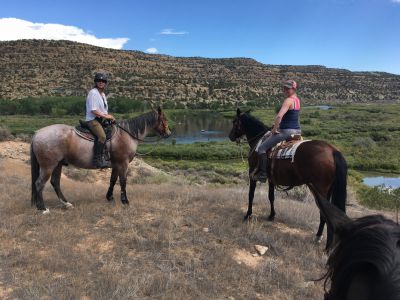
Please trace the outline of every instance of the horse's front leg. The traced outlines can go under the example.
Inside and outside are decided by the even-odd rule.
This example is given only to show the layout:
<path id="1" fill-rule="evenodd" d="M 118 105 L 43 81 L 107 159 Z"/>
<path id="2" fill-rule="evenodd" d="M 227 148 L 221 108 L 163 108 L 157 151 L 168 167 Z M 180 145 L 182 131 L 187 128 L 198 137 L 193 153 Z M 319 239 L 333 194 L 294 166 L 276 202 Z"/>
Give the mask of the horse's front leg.
<path id="1" fill-rule="evenodd" d="M 109 188 L 106 195 L 106 199 L 109 201 L 113 201 L 114 200 L 113 193 L 114 187 L 118 178 L 118 171 L 116 167 L 113 167 L 110 179 L 110 183 Z"/>
<path id="2" fill-rule="evenodd" d="M 245 221 L 249 220 L 252 214 L 252 208 L 254 196 L 255 188 L 256 190 L 257 181 L 254 180 L 250 178 L 250 182 L 248 198 L 248 209 L 246 214 L 244 218 L 244 222 Z"/>
<path id="3" fill-rule="evenodd" d="M 269 189 L 268 196 L 270 204 L 270 214 L 268 218 L 269 221 L 273 221 L 275 217 L 276 213 L 275 214 L 274 203 L 275 198 L 274 193 L 274 185 L 273 183 L 269 181 L 269 185 L 268 183 Z"/>
<path id="4" fill-rule="evenodd" d="M 121 202 L 126 205 L 129 205 L 129 201 L 126 194 L 126 190 L 127 174 L 128 166 L 129 162 L 125 162 L 119 169 L 119 173 L 118 171 L 119 176 L 121 191 Z"/>
<path id="5" fill-rule="evenodd" d="M 316 243 L 320 243 L 322 240 L 323 233 L 325 222 L 325 220 L 322 214 L 320 212 L 320 221 L 317 233 L 316 232 L 315 241 Z"/>

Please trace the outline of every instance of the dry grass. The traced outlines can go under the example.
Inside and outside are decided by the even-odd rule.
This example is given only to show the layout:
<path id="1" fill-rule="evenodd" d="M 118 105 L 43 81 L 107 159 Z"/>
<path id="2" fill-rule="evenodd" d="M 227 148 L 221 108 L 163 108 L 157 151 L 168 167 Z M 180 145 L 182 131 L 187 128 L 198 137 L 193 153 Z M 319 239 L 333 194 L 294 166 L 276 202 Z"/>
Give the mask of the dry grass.
<path id="1" fill-rule="evenodd" d="M 278 195 L 277 203 L 277 220 L 273 223 L 267 221 L 265 217 L 269 209 L 265 201 L 266 197 L 265 188 L 260 189 L 256 195 L 254 211 L 257 215 L 250 224 L 241 223 L 246 209 L 247 187 L 233 188 L 202 187 L 171 184 L 130 184 L 127 191 L 132 205 L 126 209 L 119 202 L 107 203 L 104 196 L 108 185 L 62 178 L 63 192 L 69 200 L 74 203 L 75 209 L 66 210 L 62 208 L 50 186 L 46 186 L 45 201 L 51 215 L 39 215 L 30 205 L 29 165 L 18 160 L 0 158 L 0 240 L 0 298 L 13 299 L 234 299 L 323 299 L 323 284 L 309 282 L 323 275 L 326 258 L 322 251 L 323 246 L 312 244 L 313 232 L 317 229 L 318 213 L 315 204 L 285 199 Z M 259 257 L 252 256 L 256 244 L 266 245 L 270 248 L 266 255 Z"/>

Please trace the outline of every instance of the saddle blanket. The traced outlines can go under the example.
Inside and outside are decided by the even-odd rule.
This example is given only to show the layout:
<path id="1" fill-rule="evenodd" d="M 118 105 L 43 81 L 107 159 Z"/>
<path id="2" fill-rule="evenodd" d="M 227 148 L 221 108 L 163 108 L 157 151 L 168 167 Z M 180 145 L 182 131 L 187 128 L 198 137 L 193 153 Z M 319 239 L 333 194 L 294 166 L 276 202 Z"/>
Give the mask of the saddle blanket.
<path id="1" fill-rule="evenodd" d="M 91 132 L 88 128 L 84 128 L 80 126 L 76 126 L 74 129 L 75 133 L 79 136 L 85 139 L 90 141 L 94 141 L 95 139 L 94 135 Z M 116 126 L 111 126 L 113 127 L 109 127 L 105 128 L 106 137 L 106 141 L 109 141 L 114 135 L 117 131 L 119 129 L 114 127 Z"/>
<path id="2" fill-rule="evenodd" d="M 290 144 L 292 145 L 288 147 L 284 147 L 283 143 L 284 144 L 286 142 L 282 142 L 278 144 L 272 149 L 271 153 L 273 156 L 275 152 L 276 154 L 273 158 L 280 159 L 291 159 L 291 162 L 294 162 L 294 159 L 297 148 L 303 143 L 310 141 L 311 140 L 303 140 L 293 143 Z M 279 148 L 283 146 L 284 148 Z"/>

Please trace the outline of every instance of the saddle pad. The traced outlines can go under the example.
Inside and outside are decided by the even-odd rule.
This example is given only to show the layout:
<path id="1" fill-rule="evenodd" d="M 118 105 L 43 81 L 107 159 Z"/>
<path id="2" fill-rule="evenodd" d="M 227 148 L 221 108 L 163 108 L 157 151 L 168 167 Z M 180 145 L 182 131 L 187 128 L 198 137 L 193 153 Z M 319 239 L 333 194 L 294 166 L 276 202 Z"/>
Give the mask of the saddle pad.
<path id="1" fill-rule="evenodd" d="M 77 125 L 74 129 L 75 133 L 79 136 L 85 139 L 90 141 L 94 141 L 95 139 L 94 135 L 91 133 L 89 129 L 78 126 Z M 105 129 L 106 137 L 106 141 L 108 141 L 111 139 L 118 129 L 114 126 L 110 129 Z"/>
<path id="2" fill-rule="evenodd" d="M 293 144 L 289 147 L 277 150 L 277 152 L 273 150 L 272 149 L 272 153 L 276 153 L 276 156 L 275 154 L 274 158 L 279 159 L 291 159 L 291 162 L 295 162 L 294 161 L 295 154 L 297 149 L 302 143 L 310 141 L 311 140 L 301 140 L 303 141 L 299 141 Z M 279 144 L 275 147 L 279 147 L 281 145 Z"/>

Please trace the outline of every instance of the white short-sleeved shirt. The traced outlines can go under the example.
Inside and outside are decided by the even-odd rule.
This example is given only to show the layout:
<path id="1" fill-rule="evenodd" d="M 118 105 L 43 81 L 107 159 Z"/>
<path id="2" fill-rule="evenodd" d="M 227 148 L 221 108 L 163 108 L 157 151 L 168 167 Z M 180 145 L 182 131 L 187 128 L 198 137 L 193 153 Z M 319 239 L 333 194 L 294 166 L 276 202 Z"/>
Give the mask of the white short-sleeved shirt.
<path id="1" fill-rule="evenodd" d="M 96 88 L 92 88 L 94 89 L 90 90 L 87 96 L 86 101 L 86 121 L 90 121 L 96 118 L 96 114 L 95 116 L 91 111 L 96 110 L 104 114 L 108 114 L 108 106 L 107 99 L 104 93 L 100 93 L 98 89 Z"/>

